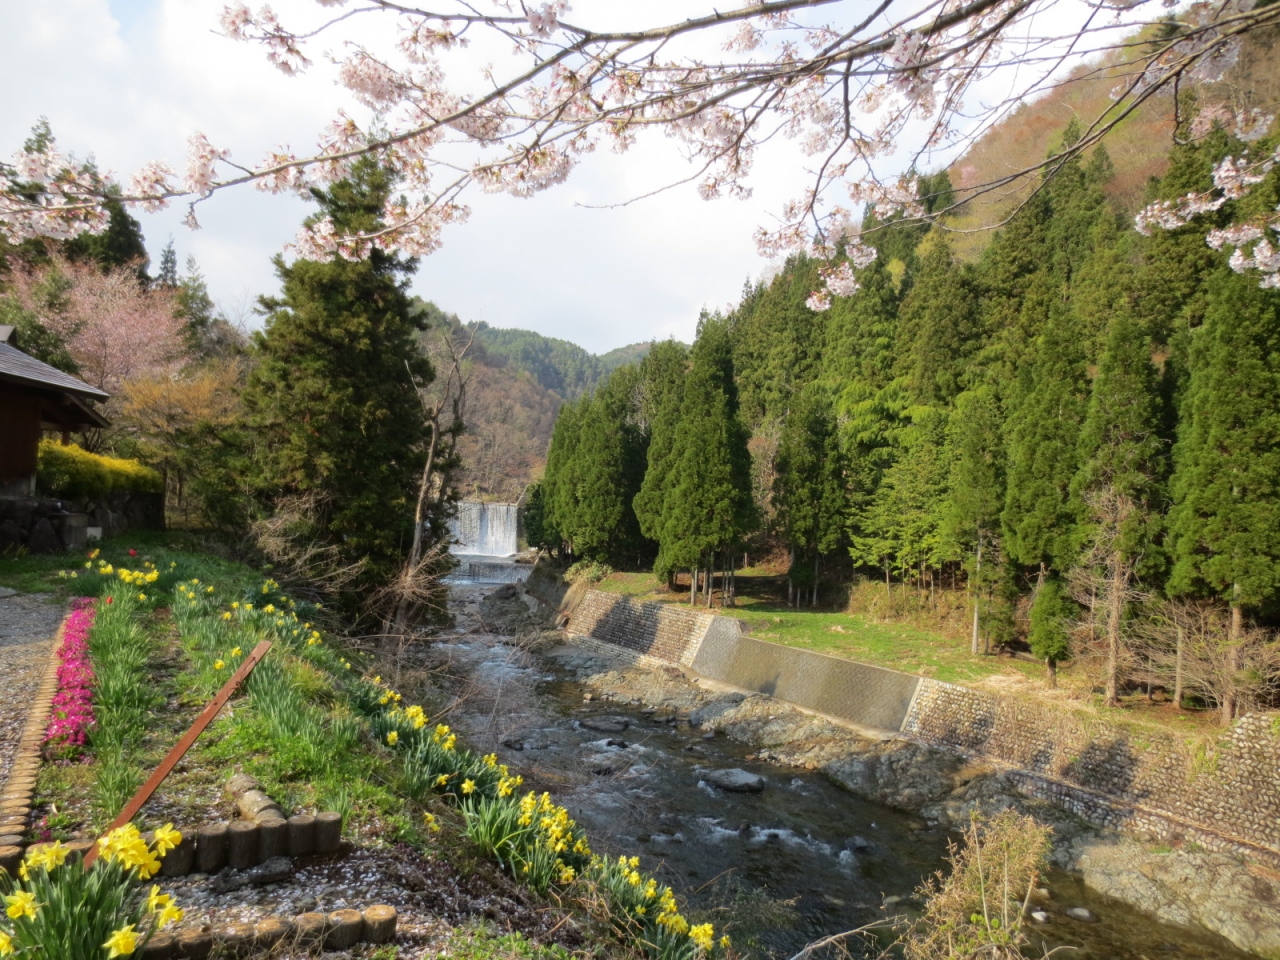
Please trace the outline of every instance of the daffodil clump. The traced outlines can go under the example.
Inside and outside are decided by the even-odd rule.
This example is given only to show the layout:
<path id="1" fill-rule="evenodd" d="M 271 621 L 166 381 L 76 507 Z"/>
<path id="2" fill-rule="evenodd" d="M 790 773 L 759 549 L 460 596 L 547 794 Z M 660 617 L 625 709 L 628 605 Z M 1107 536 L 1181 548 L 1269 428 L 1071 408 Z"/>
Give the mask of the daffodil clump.
<path id="1" fill-rule="evenodd" d="M 154 600 L 161 587 L 156 585 L 161 579 L 162 573 L 153 562 L 144 560 L 141 569 L 132 569 L 114 565 L 99 557 L 99 550 L 89 552 L 89 558 L 83 565 L 86 574 L 80 585 L 88 587 L 90 581 L 96 579 L 98 592 L 113 594 L 113 602 L 118 602 L 122 594 L 141 603 Z M 79 579 L 79 571 L 61 571 L 60 576 L 71 579 Z M 122 584 L 129 589 L 122 591 L 115 588 Z"/>
<path id="2" fill-rule="evenodd" d="M 182 836 L 169 824 L 157 830 L 150 845 L 131 823 L 111 832 L 99 841 L 99 856 L 87 871 L 61 842 L 36 845 L 28 849 L 15 882 L 0 874 L 0 901 L 5 909 L 0 921 L 0 956 L 43 957 L 71 960 L 97 960 L 138 955 L 154 933 L 183 918 L 183 910 L 155 884 L 144 893 L 139 882 L 148 880 L 159 870 L 162 857 L 179 843 Z"/>
<path id="3" fill-rule="evenodd" d="M 368 716 L 375 736 L 402 757 L 406 789 L 421 802 L 435 794 L 457 804 L 465 817 L 467 836 L 517 879 L 538 892 L 581 885 L 585 900 L 608 904 L 604 912 L 618 934 L 658 960 L 692 960 L 719 955 L 730 946 L 727 936 L 717 939 L 711 924 L 691 925 L 679 910 L 673 890 L 640 871 L 638 857 L 611 859 L 593 854 L 586 838 L 566 810 L 545 793 L 517 793 L 523 782 L 492 754 L 479 756 L 458 744 L 457 736 L 445 723 L 432 724 L 420 705 L 403 706 L 402 696 L 377 677 L 355 681 L 348 689 L 356 708 Z M 425 817 L 427 831 L 439 830 L 433 813 Z"/>
<path id="4" fill-rule="evenodd" d="M 268 578 L 255 591 L 227 600 L 211 585 L 202 583 L 197 577 L 177 582 L 173 595 L 173 611 L 180 630 L 190 644 L 195 662 L 211 689 L 222 685 L 259 641 L 268 640 L 286 651 L 331 673 L 345 672 L 351 668 L 308 618 L 320 609 L 319 605 L 299 604 L 281 593 L 278 582 Z"/>

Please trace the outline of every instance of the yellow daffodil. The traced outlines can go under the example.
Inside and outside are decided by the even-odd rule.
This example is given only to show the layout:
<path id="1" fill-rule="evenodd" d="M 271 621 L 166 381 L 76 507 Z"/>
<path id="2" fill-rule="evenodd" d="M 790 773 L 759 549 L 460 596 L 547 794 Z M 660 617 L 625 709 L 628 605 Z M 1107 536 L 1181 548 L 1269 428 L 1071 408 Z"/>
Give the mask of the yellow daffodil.
<path id="1" fill-rule="evenodd" d="M 726 934 L 720 938 L 719 944 L 722 949 L 727 949 L 731 946 L 731 942 L 730 937 Z"/>
<path id="2" fill-rule="evenodd" d="M 430 812 L 426 812 L 424 815 L 424 822 L 427 829 L 433 833 L 441 831 L 441 828 L 435 815 Z"/>
<path id="3" fill-rule="evenodd" d="M 70 851 L 59 841 L 47 844 L 41 844 L 31 847 L 27 852 L 24 865 L 29 864 L 35 867 L 43 867 L 47 872 L 62 865 Z"/>
<path id="4" fill-rule="evenodd" d="M 224 669 L 226 665 L 224 661 L 219 659 L 214 662 L 213 669 L 216 671 L 220 671 Z"/>
<path id="5" fill-rule="evenodd" d="M 222 618 L 224 621 L 228 621 L 232 618 L 232 614 L 228 611 L 222 614 Z"/>
<path id="6" fill-rule="evenodd" d="M 709 923 L 691 927 L 688 933 L 689 937 L 697 946 L 701 951 L 708 952 L 712 949 L 714 942 L 714 935 L 713 926 Z"/>
<path id="7" fill-rule="evenodd" d="M 156 912 L 161 910 L 165 907 L 172 901 L 172 897 L 167 894 L 161 893 L 161 888 L 157 885 L 152 885 L 146 900 L 146 909 L 150 912 Z"/>
<path id="8" fill-rule="evenodd" d="M 449 779 L 448 775 L 440 774 L 442 775 L 437 776 L 435 783 L 437 787 L 442 787 L 447 785 Z"/>
<path id="9" fill-rule="evenodd" d="M 391 731 L 386 734 L 386 740 L 388 744 L 393 746 L 398 742 L 399 736 L 398 732 L 394 730 Z"/>
<path id="10" fill-rule="evenodd" d="M 157 855 L 163 856 L 181 843 L 182 837 L 181 833 L 173 827 L 173 823 L 167 823 L 154 832 L 154 841 Z"/>
<path id="11" fill-rule="evenodd" d="M 131 955 L 137 950 L 138 938 L 132 923 L 113 932 L 109 938 L 102 946 L 107 949 L 109 958 Z"/>
<path id="12" fill-rule="evenodd" d="M 12 919 L 18 919 L 22 917 L 34 918 L 38 911 L 39 906 L 33 893 L 19 889 L 14 894 L 3 897 L 6 907 L 6 913 Z"/>
<path id="13" fill-rule="evenodd" d="M 0 957 L 11 956 L 15 951 L 11 937 L 7 932 L 0 930 Z"/>
<path id="14" fill-rule="evenodd" d="M 461 791 L 464 795 L 468 795 L 474 792 L 476 786 L 474 781 L 470 779 L 465 779 L 461 787 Z"/>
<path id="15" fill-rule="evenodd" d="M 233 657 L 237 657 L 241 656 L 242 652 L 242 648 L 236 645 L 231 651 L 230 655 Z"/>

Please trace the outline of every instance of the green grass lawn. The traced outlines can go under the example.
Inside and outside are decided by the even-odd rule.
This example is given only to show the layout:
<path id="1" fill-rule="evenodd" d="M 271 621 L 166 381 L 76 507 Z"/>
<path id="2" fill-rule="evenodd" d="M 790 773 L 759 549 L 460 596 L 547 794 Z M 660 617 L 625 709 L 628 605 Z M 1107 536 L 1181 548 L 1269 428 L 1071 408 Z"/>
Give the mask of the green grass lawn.
<path id="1" fill-rule="evenodd" d="M 896 623 L 875 622 L 854 614 L 828 610 L 792 609 L 785 605 L 785 579 L 768 570 L 749 568 L 736 573 L 737 607 L 713 609 L 713 613 L 739 618 L 753 638 L 875 664 L 950 682 L 966 683 L 1013 670 L 1036 680 L 1045 674 L 1041 666 L 1007 657 L 972 657 L 967 642 L 936 632 Z M 599 590 L 651 601 L 688 604 L 687 584 L 671 593 L 649 573 L 616 572 L 596 585 Z"/>
<path id="2" fill-rule="evenodd" d="M 116 566 L 139 567 L 145 558 L 161 569 L 167 568 L 170 562 L 178 562 L 190 576 L 244 590 L 261 583 L 262 575 L 228 558 L 222 558 L 228 551 L 208 539 L 182 531 L 141 531 L 128 533 L 104 541 L 92 543 L 86 551 L 46 555 L 0 556 L 0 585 L 26 593 L 53 592 L 76 596 L 75 584 L 91 552 L 97 548 L 100 558 Z M 60 576 L 63 571 L 77 573 L 77 579 Z"/>

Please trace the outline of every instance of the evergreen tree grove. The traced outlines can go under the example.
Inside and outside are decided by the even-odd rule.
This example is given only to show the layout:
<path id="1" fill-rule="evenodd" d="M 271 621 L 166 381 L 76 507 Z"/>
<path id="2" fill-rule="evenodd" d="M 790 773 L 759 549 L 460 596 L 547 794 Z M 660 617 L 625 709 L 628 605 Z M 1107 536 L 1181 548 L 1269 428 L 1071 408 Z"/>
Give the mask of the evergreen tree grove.
<path id="1" fill-rule="evenodd" d="M 366 261 L 275 261 L 282 288 L 280 296 L 262 299 L 267 325 L 253 340 L 254 367 L 242 396 L 249 412 L 250 486 L 261 511 L 274 512 L 289 502 L 306 504 L 306 534 L 329 546 L 343 564 L 362 566 L 356 587 L 383 583 L 398 566 L 412 536 L 413 505 L 423 461 L 423 419 L 415 384 L 431 380 L 431 366 L 415 345 L 420 327 L 410 309 L 405 280 L 415 263 L 374 251 Z M 392 183 L 384 169 L 362 160 L 349 179 L 314 195 L 324 212 L 352 229 L 373 229 Z M 443 535 L 443 516 L 432 518 L 436 536 Z"/>

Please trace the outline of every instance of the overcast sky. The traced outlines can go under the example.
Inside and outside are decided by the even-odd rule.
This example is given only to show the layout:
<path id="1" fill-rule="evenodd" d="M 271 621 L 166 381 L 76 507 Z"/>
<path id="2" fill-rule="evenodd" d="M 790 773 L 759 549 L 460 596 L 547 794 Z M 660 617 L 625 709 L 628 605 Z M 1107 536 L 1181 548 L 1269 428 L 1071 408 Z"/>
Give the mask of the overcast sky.
<path id="1" fill-rule="evenodd" d="M 746 279 L 766 271 L 751 234 L 800 189 L 801 158 L 787 145 L 764 154 L 756 166 L 751 200 L 701 201 L 690 185 L 620 208 L 588 208 L 629 199 L 688 173 L 672 143 L 658 135 L 622 156 L 603 151 L 589 158 L 565 184 L 527 200 L 471 193 L 469 222 L 447 229 L 442 250 L 423 260 L 413 290 L 466 320 L 529 329 L 573 341 L 594 352 L 669 335 L 691 342 L 699 309 L 722 307 L 736 300 Z M 197 129 L 242 161 L 255 162 L 279 142 L 306 149 L 344 100 L 325 64 L 298 78 L 287 78 L 266 62 L 259 47 L 231 42 L 215 33 L 223 0 L 0 0 L 0 86 L 6 97 L 0 116 L 0 154 L 12 154 L 41 115 L 48 117 L 61 148 L 126 177 L 146 160 L 160 158 L 182 170 L 187 137 Z M 245 315 L 255 297 L 279 289 L 269 259 L 292 239 L 309 206 L 301 199 L 241 188 L 219 194 L 201 206 L 198 233 L 181 226 L 182 207 L 156 214 L 138 213 L 154 264 L 171 235 L 181 259 L 194 255 L 214 297 L 229 316 Z M 313 0 L 280 0 L 273 4 L 286 24 L 295 11 L 313 17 Z M 650 13 L 683 10 L 680 0 L 646 0 L 638 5 Z"/>

